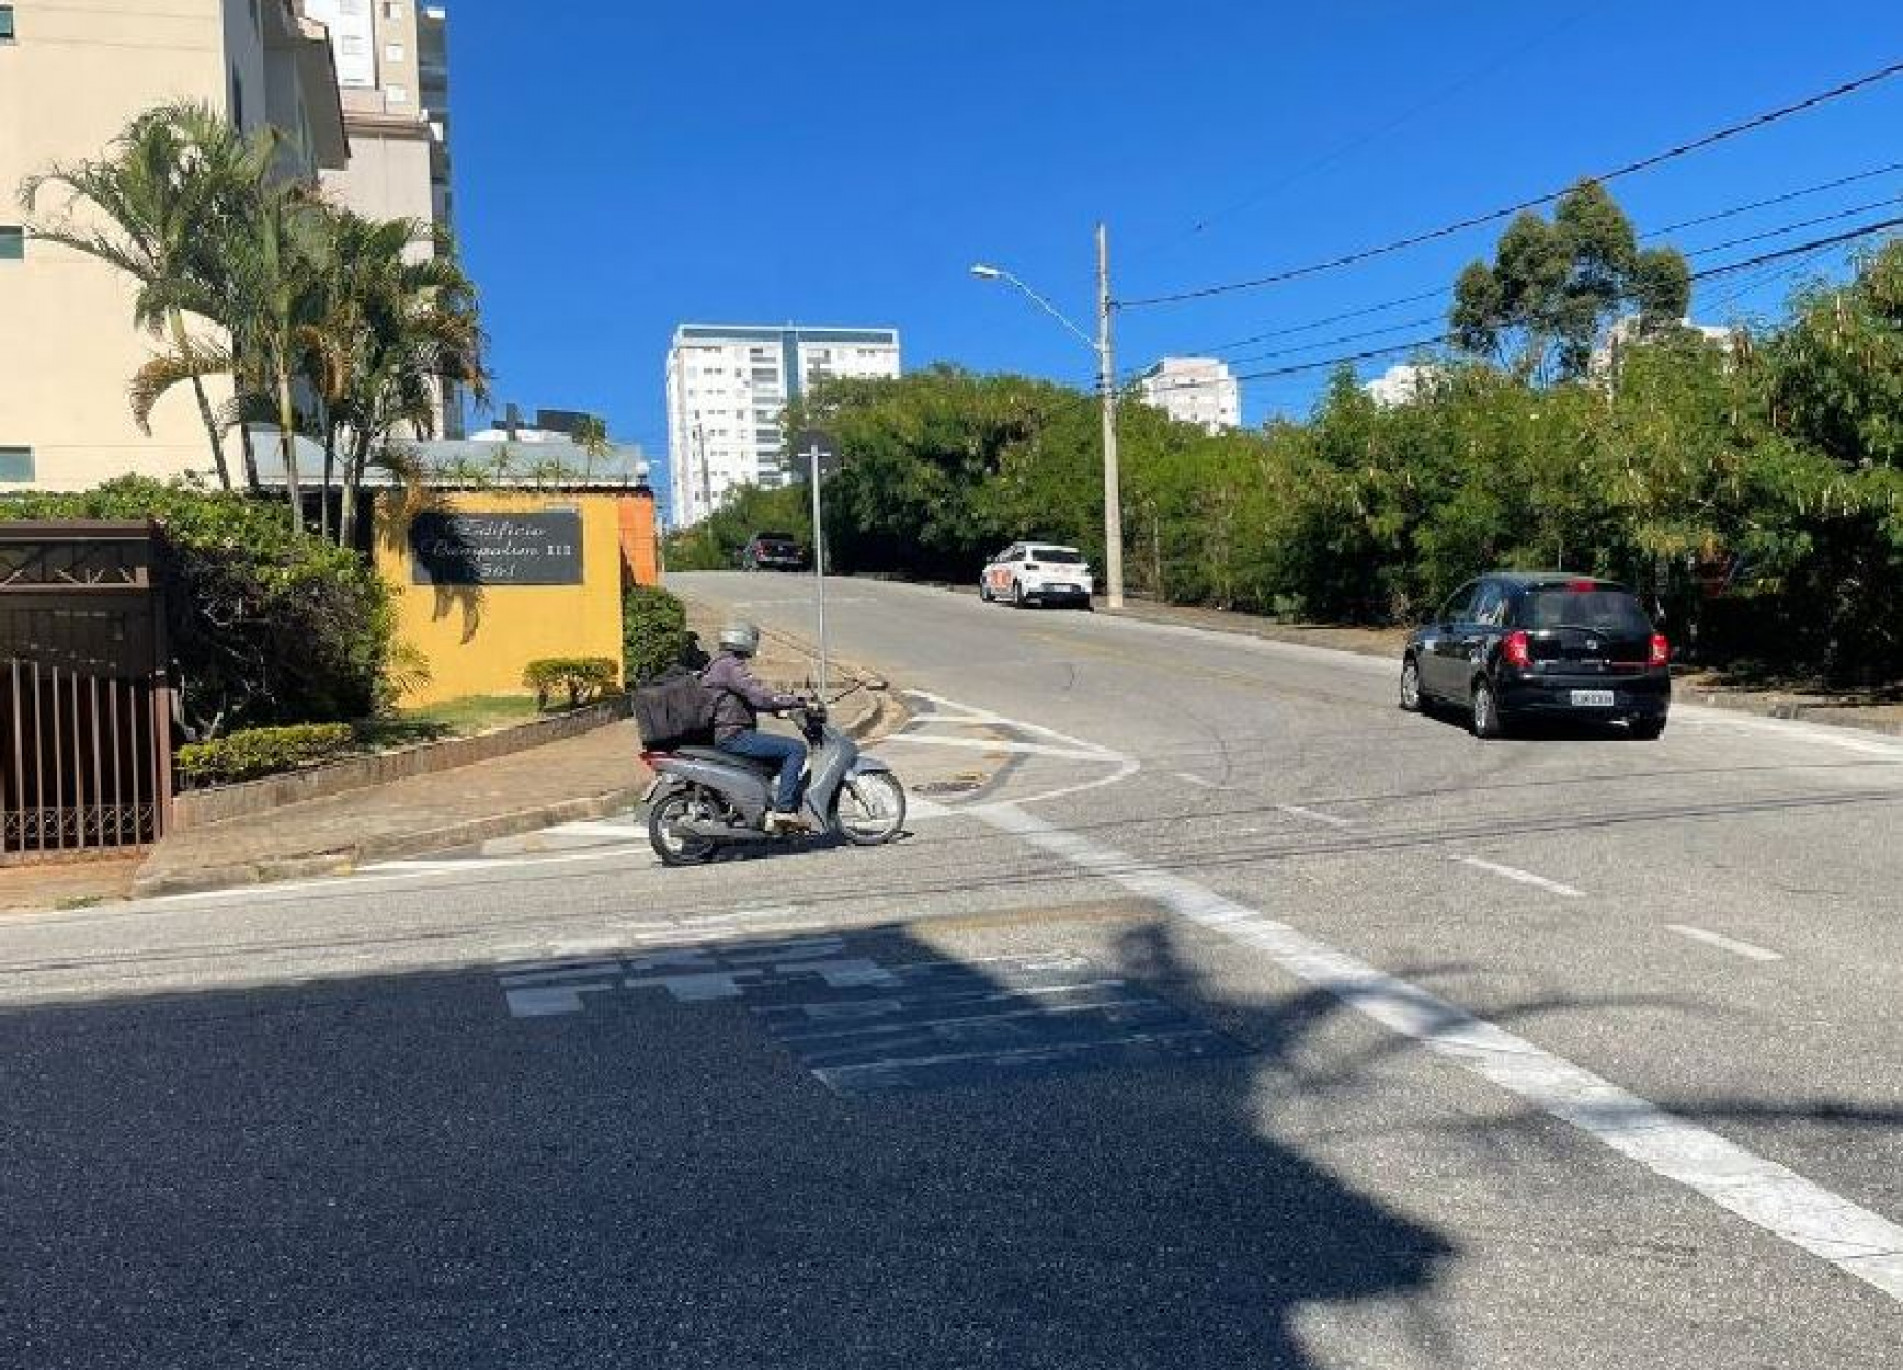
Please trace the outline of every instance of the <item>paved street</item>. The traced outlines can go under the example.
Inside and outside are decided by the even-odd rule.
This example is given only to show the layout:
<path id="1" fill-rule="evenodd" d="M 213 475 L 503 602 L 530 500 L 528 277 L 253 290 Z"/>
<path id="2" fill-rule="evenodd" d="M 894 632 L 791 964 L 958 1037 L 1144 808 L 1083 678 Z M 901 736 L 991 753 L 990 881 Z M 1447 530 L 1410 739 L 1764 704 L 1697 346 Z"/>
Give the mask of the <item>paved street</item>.
<path id="1" fill-rule="evenodd" d="M 791 849 L 687 871 L 658 868 L 634 819 L 595 820 L 327 881 L 0 922 L 0 1343 L 19 1366 L 683 1366 L 1896 1367 L 1903 1339 L 1903 740 L 1682 708 L 1661 743 L 1562 733 L 1482 745 L 1453 723 L 1399 713 L 1390 663 L 1103 615 L 1015 611 L 920 587 L 837 581 L 830 605 L 836 648 L 906 690 L 912 720 L 879 748 L 915 790 L 910 836 L 885 850 Z M 788 633 L 811 633 L 809 582 L 793 576 L 675 576 L 676 585 Z"/>

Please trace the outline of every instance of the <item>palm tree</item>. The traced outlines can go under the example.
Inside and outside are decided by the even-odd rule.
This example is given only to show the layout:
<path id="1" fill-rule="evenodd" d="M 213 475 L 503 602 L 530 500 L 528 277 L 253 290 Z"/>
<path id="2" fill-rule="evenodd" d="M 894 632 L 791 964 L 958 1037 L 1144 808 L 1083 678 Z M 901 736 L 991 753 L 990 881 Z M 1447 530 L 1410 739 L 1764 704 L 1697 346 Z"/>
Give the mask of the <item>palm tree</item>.
<path id="1" fill-rule="evenodd" d="M 227 347 L 193 338 L 185 320 L 189 313 L 230 329 L 237 323 L 222 306 L 227 302 L 219 244 L 231 229 L 249 218 L 253 200 L 272 172 L 281 138 L 272 128 L 245 136 L 206 103 L 175 103 L 151 110 L 133 119 L 103 159 L 56 166 L 23 182 L 20 199 L 30 213 L 49 186 L 69 191 L 68 212 L 58 221 L 35 225 L 36 236 L 104 261 L 131 277 L 139 286 L 134 309 L 135 322 L 156 336 L 169 336 L 170 350 L 161 359 L 192 386 L 220 482 L 228 490 L 232 482 L 222 442 L 226 430 L 203 384 L 206 376 L 233 370 Z M 75 222 L 70 209 L 81 201 L 91 203 L 100 219 L 90 226 Z M 134 394 L 135 417 L 149 433 L 150 407 L 141 410 Z"/>
<path id="2" fill-rule="evenodd" d="M 592 482 L 595 462 L 611 452 L 612 446 L 605 421 L 597 415 L 583 415 L 575 424 L 571 435 L 573 440 L 586 456 L 585 479 Z"/>
<path id="3" fill-rule="evenodd" d="M 474 286 L 456 260 L 450 238 L 414 221 L 374 224 L 359 222 L 343 236 L 366 261 L 357 275 L 363 288 L 354 345 L 347 350 L 353 364 L 344 416 L 350 441 L 343 462 L 343 512 L 338 535 L 346 547 L 354 540 L 357 505 L 363 477 L 372 465 L 389 464 L 393 437 L 404 432 L 426 437 L 434 433 L 445 381 L 467 386 L 479 403 L 486 403 L 488 376 Z M 420 258 L 404 249 L 419 242 L 431 242 L 435 254 Z"/>

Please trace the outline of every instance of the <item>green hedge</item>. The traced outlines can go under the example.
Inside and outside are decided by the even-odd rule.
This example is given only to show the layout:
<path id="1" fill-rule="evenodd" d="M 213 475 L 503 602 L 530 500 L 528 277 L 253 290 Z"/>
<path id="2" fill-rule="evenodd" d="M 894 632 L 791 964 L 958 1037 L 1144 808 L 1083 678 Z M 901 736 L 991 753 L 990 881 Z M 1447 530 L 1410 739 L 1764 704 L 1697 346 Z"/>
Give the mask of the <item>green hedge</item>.
<path id="1" fill-rule="evenodd" d="M 682 661 L 688 645 L 685 607 L 678 598 L 660 588 L 636 586 L 625 592 L 623 604 L 623 637 L 625 678 L 630 685 L 651 679 Z"/>
<path id="2" fill-rule="evenodd" d="M 199 738 L 248 727 L 366 718 L 390 703 L 388 673 L 395 619 L 389 589 L 359 555 L 312 537 L 292 539 L 283 500 L 208 491 L 184 481 L 167 483 L 127 476 L 80 494 L 27 492 L 0 499 L 0 519 L 157 519 L 165 531 L 156 575 L 164 588 L 173 685 L 180 690 L 185 721 Z"/>
<path id="3" fill-rule="evenodd" d="M 536 691 L 537 709 L 546 709 L 550 695 L 559 690 L 565 694 L 570 708 L 577 708 L 613 689 L 619 677 L 618 665 L 608 658 L 585 657 L 539 659 L 528 664 L 523 675 L 523 685 Z"/>
<path id="4" fill-rule="evenodd" d="M 189 744 L 177 750 L 176 771 L 181 780 L 194 787 L 236 783 L 292 770 L 332 759 L 349 749 L 355 741 L 354 729 L 343 724 L 315 724 L 244 730 L 211 741 Z"/>

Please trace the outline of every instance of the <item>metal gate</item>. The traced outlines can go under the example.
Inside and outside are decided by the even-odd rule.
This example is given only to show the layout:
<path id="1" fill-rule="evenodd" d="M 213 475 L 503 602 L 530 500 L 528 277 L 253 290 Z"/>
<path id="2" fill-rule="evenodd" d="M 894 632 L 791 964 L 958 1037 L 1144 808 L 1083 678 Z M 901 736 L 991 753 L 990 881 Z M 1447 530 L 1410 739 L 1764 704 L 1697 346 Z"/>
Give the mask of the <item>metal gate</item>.
<path id="1" fill-rule="evenodd" d="M 163 602 L 153 574 L 157 529 L 149 523 L 0 522 L 0 863 L 73 856 L 150 845 L 165 832 L 171 801 L 171 696 L 165 672 Z"/>

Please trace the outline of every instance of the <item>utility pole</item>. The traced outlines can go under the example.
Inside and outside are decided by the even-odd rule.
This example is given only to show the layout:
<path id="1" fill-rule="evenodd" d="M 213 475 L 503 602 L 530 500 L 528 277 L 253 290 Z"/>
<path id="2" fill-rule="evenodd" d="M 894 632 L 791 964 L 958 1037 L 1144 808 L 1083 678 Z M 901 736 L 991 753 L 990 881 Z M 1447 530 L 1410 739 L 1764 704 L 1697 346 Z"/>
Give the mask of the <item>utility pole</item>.
<path id="1" fill-rule="evenodd" d="M 819 696 L 823 699 L 828 687 L 828 648 L 825 594 L 825 549 L 821 495 L 822 457 L 826 455 L 819 440 L 815 439 L 809 443 L 808 450 L 800 455 L 810 459 L 810 478 L 812 502 L 813 554 L 815 577 L 818 664 L 817 668 Z"/>
<path id="2" fill-rule="evenodd" d="M 1119 453 L 1117 444 L 1115 367 L 1112 322 L 1113 302 L 1110 285 L 1107 227 L 1100 221 L 1097 228 L 1098 282 L 1098 340 L 1099 382 L 1102 411 L 1103 474 L 1106 588 L 1108 608 L 1119 611 L 1124 605 Z"/>

